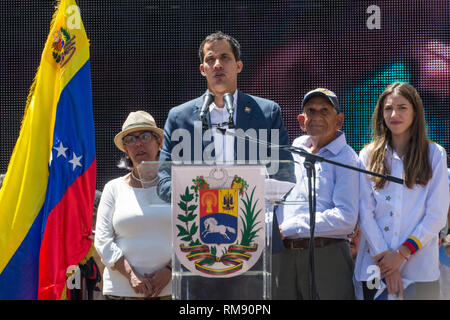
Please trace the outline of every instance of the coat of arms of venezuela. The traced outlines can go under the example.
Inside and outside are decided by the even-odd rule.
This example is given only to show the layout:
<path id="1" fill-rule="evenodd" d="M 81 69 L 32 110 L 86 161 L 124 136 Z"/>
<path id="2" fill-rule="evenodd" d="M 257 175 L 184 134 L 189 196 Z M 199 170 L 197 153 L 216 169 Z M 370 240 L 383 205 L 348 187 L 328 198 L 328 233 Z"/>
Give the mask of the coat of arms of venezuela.
<path id="1" fill-rule="evenodd" d="M 218 167 L 204 166 L 173 166 L 172 171 L 172 183 L 173 189 L 172 198 L 173 244 L 177 257 L 185 267 L 196 274 L 206 277 L 231 277 L 241 274 L 251 268 L 258 260 L 264 247 L 265 239 L 265 214 L 264 191 L 265 168 L 260 166 L 224 166 Z"/>

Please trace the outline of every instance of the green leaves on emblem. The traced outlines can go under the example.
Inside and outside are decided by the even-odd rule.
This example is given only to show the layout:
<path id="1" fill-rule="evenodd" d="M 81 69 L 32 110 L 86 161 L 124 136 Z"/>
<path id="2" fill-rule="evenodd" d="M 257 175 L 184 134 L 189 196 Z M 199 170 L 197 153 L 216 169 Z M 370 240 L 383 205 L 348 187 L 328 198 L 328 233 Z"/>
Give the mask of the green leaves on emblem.
<path id="1" fill-rule="evenodd" d="M 61 27 L 61 29 L 60 29 L 66 41 L 69 41 L 71 38 L 69 32 L 65 29 Z"/>
<path id="2" fill-rule="evenodd" d="M 185 194 L 180 195 L 181 200 L 186 201 L 184 202 L 189 202 L 193 200 L 194 196 L 194 194 L 190 194 L 189 192 L 189 188 L 187 187 L 186 186 L 185 193 Z"/>
<path id="3" fill-rule="evenodd" d="M 258 216 L 261 212 L 261 209 L 255 213 L 255 209 L 258 202 L 257 199 L 253 204 L 253 197 L 256 186 L 252 190 L 250 197 L 245 192 L 246 199 L 242 199 L 244 205 L 244 209 L 240 208 L 244 214 L 244 219 L 241 215 L 240 217 L 243 227 L 241 231 L 242 237 L 241 241 L 241 245 L 249 246 L 253 240 L 256 236 L 261 227 L 256 229 L 256 227 L 260 223 L 256 221 Z"/>
<path id="4" fill-rule="evenodd" d="M 178 220 L 179 220 L 185 224 L 177 225 L 178 231 L 177 237 L 182 237 L 181 240 L 184 241 L 190 241 L 190 245 L 194 245 L 198 243 L 199 244 L 199 240 L 194 241 L 193 238 L 196 233 L 198 229 L 196 222 L 195 222 L 190 226 L 189 222 L 194 221 L 197 216 L 194 212 L 198 206 L 194 204 L 195 205 L 188 205 L 194 198 L 194 194 L 189 193 L 189 188 L 186 186 L 185 193 L 180 195 L 181 201 L 178 202 L 178 207 L 185 213 L 177 215 Z"/>

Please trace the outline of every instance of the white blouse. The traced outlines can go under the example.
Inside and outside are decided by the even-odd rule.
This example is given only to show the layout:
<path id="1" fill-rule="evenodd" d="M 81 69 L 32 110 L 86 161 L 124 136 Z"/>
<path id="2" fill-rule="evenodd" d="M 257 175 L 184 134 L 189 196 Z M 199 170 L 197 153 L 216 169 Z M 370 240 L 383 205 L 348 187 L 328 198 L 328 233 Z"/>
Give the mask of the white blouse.
<path id="1" fill-rule="evenodd" d="M 171 206 L 160 200 L 156 193 L 156 187 L 144 188 L 131 188 L 124 180 L 124 176 L 110 181 L 105 185 L 98 209 L 95 236 L 95 247 L 106 267 L 103 276 L 103 294 L 134 297 L 143 297 L 143 294 L 136 294 L 127 279 L 120 273 L 112 268 L 123 255 L 140 274 L 149 273 L 162 268 L 171 260 L 172 249 L 171 236 Z M 171 295 L 171 281 L 161 292 L 160 296 Z"/>
<path id="2" fill-rule="evenodd" d="M 449 205 L 449 199 L 446 152 L 444 148 L 434 143 L 429 143 L 429 155 L 432 168 L 432 177 L 425 186 L 416 185 L 411 189 L 397 183 L 387 182 L 382 190 L 374 190 L 374 184 L 368 175 L 360 174 L 360 209 L 358 222 L 362 231 L 360 243 L 355 266 L 355 276 L 358 281 L 368 281 L 373 275 L 374 256 L 386 250 L 396 250 L 407 240 L 419 249 L 401 266 L 400 271 L 403 279 L 415 281 L 436 281 L 439 277 L 438 234 L 446 222 Z M 386 159 L 387 165 L 391 167 L 391 175 L 403 179 L 404 168 L 402 159 L 388 146 Z M 360 153 L 361 166 L 365 168 L 368 163 L 371 146 L 363 149 Z"/>

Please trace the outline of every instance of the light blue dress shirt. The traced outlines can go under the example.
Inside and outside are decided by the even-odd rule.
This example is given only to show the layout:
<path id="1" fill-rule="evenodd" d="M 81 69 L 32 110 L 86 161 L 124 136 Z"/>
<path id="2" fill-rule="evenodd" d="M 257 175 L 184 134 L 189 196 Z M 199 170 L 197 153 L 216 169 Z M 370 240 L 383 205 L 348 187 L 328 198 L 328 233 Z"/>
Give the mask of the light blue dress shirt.
<path id="1" fill-rule="evenodd" d="M 315 162 L 316 176 L 316 216 L 315 237 L 345 238 L 353 232 L 358 218 L 359 194 L 359 172 L 324 162 Z M 310 221 L 308 200 L 308 184 L 306 170 L 303 164 L 304 158 L 298 155 L 294 155 L 295 165 L 295 171 L 297 183 L 286 199 L 287 204 L 277 210 L 277 217 L 284 236 L 291 239 L 310 237 Z M 358 157 L 354 150 L 347 144 L 344 133 L 339 130 L 335 139 L 327 145 L 320 149 L 317 155 L 327 159 L 343 163 L 351 166 L 358 167 Z M 294 140 L 293 146 L 302 148 L 308 151 L 312 144 L 310 136 L 304 135 Z"/>

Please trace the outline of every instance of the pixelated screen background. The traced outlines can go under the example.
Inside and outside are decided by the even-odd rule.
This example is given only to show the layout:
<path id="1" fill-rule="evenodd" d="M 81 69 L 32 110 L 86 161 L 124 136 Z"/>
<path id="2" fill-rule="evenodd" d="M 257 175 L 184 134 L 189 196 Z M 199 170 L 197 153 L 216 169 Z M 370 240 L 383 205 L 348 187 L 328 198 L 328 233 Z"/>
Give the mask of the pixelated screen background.
<path id="1" fill-rule="evenodd" d="M 97 189 L 102 190 L 106 181 L 126 173 L 115 166 L 122 154 L 112 142 L 129 112 L 142 109 L 155 116 L 158 126 L 163 127 L 170 108 L 201 95 L 206 90 L 206 83 L 199 70 L 198 46 L 207 34 L 220 30 L 233 36 L 241 43 L 244 69 L 239 76 L 238 88 L 244 92 L 273 100 L 279 103 L 291 141 L 301 134 L 297 120 L 301 99 L 306 92 L 317 87 L 325 87 L 337 93 L 345 119 L 344 128 L 349 144 L 358 152 L 370 139 L 370 118 L 379 95 L 388 84 L 398 80 L 411 83 L 418 89 L 425 106 L 429 138 L 450 150 L 449 110 L 450 106 L 450 12 L 448 0 L 418 1 L 404 0 L 390 1 L 321 1 L 250 1 L 232 0 L 222 1 L 78 0 L 82 18 L 91 44 L 91 66 L 98 174 Z M 20 128 L 27 96 L 34 77 L 49 30 L 55 2 L 48 0 L 1 0 L 0 6 L 0 172 L 6 171 Z M 379 8 L 379 29 L 370 29 L 375 24 L 373 4 Z"/>

